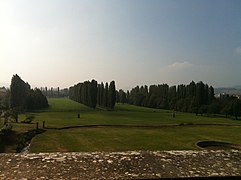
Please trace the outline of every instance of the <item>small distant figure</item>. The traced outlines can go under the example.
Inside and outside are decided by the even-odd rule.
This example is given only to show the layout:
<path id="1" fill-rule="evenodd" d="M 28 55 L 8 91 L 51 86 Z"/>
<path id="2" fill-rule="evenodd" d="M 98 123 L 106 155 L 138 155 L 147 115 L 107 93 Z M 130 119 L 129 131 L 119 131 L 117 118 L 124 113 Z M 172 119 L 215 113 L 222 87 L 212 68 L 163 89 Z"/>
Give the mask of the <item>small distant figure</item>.
<path id="1" fill-rule="evenodd" d="M 78 113 L 78 118 L 80 118 L 80 113 Z"/>
<path id="2" fill-rule="evenodd" d="M 176 114 L 175 116 L 175 111 L 173 114 L 173 118 L 175 118 Z"/>

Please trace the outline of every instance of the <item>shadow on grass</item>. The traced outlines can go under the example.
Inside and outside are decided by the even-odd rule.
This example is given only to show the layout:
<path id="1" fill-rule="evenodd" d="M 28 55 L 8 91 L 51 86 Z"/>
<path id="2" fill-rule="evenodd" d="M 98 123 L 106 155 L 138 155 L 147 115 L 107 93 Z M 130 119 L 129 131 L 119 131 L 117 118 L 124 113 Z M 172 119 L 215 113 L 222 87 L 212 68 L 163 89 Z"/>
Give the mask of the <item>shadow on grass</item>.
<path id="1" fill-rule="evenodd" d="M 46 127 L 46 129 L 60 130 L 67 129 L 84 128 L 104 128 L 108 127 L 113 128 L 150 128 L 152 129 L 167 128 L 181 127 L 183 126 L 187 127 L 192 126 L 190 127 L 205 126 L 219 126 L 236 127 L 240 127 L 241 125 L 239 124 L 216 124 L 218 123 L 211 124 L 207 124 L 189 123 L 179 123 L 181 124 L 176 124 L 158 125 L 129 125 L 125 124 L 115 125 L 108 125 L 104 124 L 104 125 L 99 124 L 85 125 L 68 126 L 62 127 Z"/>

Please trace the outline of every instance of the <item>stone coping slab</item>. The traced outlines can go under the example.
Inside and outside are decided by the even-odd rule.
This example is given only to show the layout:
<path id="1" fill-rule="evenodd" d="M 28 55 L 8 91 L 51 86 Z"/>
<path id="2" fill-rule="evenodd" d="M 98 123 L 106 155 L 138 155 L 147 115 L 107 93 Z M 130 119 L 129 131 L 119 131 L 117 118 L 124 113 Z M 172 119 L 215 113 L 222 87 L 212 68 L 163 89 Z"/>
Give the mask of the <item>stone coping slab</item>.
<path id="1" fill-rule="evenodd" d="M 138 151 L 116 152 L 93 152 L 89 153 L 81 152 L 71 152 L 65 153 L 61 152 L 49 153 L 40 153 L 12 154 L 8 153 L 0 154 L 0 179 L 14 179 L 18 180 L 37 179 L 117 179 L 150 179 L 171 178 L 220 177 L 241 177 L 241 150 L 209 150 L 195 151 L 189 150 L 187 151 Z"/>

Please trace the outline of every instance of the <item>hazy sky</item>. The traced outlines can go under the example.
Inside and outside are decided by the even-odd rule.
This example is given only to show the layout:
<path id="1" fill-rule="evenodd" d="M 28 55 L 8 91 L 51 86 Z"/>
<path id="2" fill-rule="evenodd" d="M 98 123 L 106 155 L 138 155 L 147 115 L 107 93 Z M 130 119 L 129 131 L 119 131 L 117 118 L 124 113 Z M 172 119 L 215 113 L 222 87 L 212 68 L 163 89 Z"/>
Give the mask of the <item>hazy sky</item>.
<path id="1" fill-rule="evenodd" d="M 17 73 L 20 77 L 34 86 L 63 87 L 68 87 L 80 81 L 95 79 L 100 82 L 115 80 L 118 88 L 126 89 L 136 85 L 169 83 L 169 85 L 187 83 L 192 80 L 197 81 L 201 80 L 215 87 L 241 85 L 241 0 L 235 0 L 145 0 L 41 0 L 37 1 L 27 0 L 0 0 L 0 86 L 10 83 L 12 75 Z"/>

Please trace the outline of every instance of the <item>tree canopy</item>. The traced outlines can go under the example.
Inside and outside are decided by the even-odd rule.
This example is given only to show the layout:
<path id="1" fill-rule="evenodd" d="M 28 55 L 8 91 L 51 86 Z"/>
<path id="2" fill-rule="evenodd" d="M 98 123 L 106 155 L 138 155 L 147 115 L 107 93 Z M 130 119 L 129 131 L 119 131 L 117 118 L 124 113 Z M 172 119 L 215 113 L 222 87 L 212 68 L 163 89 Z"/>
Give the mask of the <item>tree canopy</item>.
<path id="1" fill-rule="evenodd" d="M 108 85 L 107 81 L 104 87 L 104 83 L 98 84 L 98 82 L 94 80 L 90 81 L 85 81 L 81 83 L 79 83 L 69 88 L 69 98 L 75 101 L 86 105 L 92 108 L 96 108 L 97 105 L 101 107 L 109 108 L 113 109 L 115 105 L 116 101 L 116 93 L 115 82 L 113 81 Z"/>
<path id="2" fill-rule="evenodd" d="M 31 89 L 30 85 L 27 83 L 25 83 L 17 74 L 12 77 L 10 88 L 10 106 L 12 109 L 31 110 L 48 107 L 48 103 L 47 99 L 42 93 L 39 89 Z"/>

